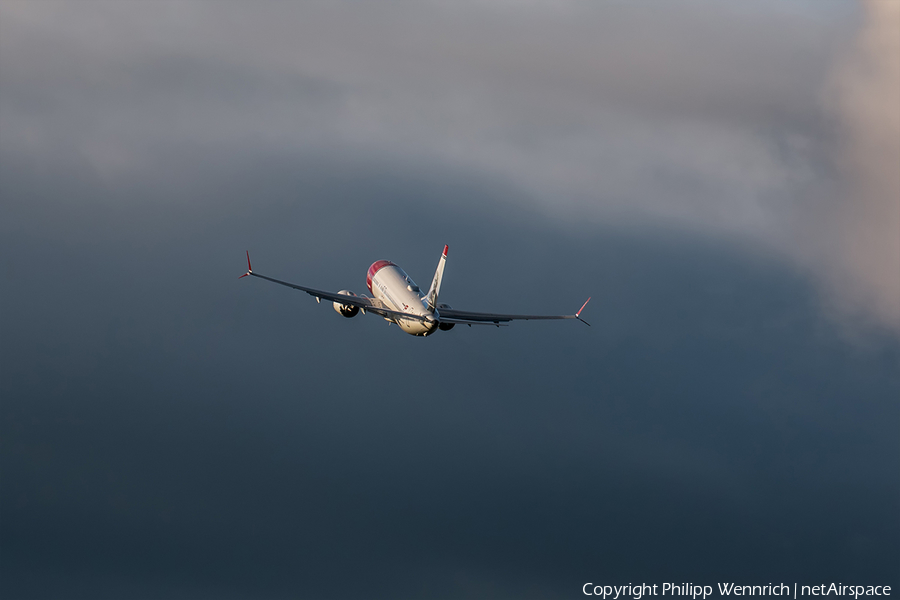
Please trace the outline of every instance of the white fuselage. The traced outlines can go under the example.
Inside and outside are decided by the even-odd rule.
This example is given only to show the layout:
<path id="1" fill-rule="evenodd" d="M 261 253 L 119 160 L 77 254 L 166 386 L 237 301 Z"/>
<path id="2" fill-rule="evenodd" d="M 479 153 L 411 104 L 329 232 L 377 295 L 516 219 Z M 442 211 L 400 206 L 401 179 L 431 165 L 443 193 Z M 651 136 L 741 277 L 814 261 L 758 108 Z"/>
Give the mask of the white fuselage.
<path id="1" fill-rule="evenodd" d="M 425 321 L 418 319 L 405 319 L 401 317 L 387 320 L 395 322 L 400 326 L 402 330 L 412 335 L 421 336 L 429 335 L 438 329 L 438 322 L 435 318 L 435 311 L 430 309 L 426 298 L 412 279 L 398 266 L 388 261 L 380 260 L 371 266 L 367 274 L 367 284 L 373 297 L 383 303 L 385 307 L 391 310 L 425 317 Z"/>

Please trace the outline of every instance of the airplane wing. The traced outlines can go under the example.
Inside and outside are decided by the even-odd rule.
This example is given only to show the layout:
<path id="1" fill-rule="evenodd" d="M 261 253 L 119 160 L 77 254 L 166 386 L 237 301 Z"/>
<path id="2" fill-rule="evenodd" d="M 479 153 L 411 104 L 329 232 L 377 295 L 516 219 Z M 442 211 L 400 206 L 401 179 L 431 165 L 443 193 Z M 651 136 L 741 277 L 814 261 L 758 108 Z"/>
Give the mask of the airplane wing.
<path id="1" fill-rule="evenodd" d="M 372 312 L 384 317 L 397 318 L 403 318 L 421 321 L 427 321 L 426 317 L 398 311 L 391 310 L 374 303 L 372 299 L 362 296 L 352 296 L 345 294 L 318 290 L 287 282 L 252 272 L 248 252 L 248 272 L 238 278 L 252 276 L 302 291 L 318 299 L 322 299 L 347 305 L 359 307 L 364 312 Z"/>
<path id="2" fill-rule="evenodd" d="M 500 314 L 473 312 L 464 311 L 447 308 L 439 308 L 440 322 L 464 324 L 498 324 L 516 320 L 544 320 L 567 319 L 575 319 L 579 320 L 587 325 L 590 325 L 579 316 L 591 298 L 589 298 L 574 315 L 532 315 Z"/>

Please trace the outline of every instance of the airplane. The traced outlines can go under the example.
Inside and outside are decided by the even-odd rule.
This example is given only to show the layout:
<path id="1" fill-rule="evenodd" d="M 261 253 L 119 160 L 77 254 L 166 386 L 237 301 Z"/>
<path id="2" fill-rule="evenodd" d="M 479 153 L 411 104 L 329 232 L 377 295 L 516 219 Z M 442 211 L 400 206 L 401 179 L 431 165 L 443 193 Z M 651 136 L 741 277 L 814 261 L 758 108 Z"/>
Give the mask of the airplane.
<path id="1" fill-rule="evenodd" d="M 314 297 L 319 303 L 322 299 L 332 301 L 335 311 L 347 318 L 355 317 L 360 312 L 377 314 L 390 323 L 395 323 L 405 332 L 414 336 L 429 336 L 438 330 L 448 331 L 458 324 L 500 326 L 514 320 L 543 320 L 576 319 L 590 326 L 580 315 L 589 301 L 590 297 L 574 315 L 528 315 L 484 313 L 455 310 L 449 305 L 438 301 L 444 269 L 449 247 L 445 245 L 429 289 L 425 294 L 402 269 L 391 261 L 377 260 L 367 270 L 366 284 L 373 297 L 359 296 L 350 290 L 342 290 L 336 293 L 318 290 L 290 283 L 253 272 L 247 250 L 248 271 L 238 278 L 252 276 L 302 291 Z"/>

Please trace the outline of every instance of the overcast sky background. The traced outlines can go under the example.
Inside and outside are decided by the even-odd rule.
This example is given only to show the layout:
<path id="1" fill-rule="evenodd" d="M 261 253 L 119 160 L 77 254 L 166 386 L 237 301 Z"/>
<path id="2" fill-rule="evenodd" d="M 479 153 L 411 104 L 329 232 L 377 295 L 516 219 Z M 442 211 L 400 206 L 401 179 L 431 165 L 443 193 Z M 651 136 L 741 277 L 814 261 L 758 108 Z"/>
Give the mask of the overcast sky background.
<path id="1" fill-rule="evenodd" d="M 0 2 L 0 412 L 0 586 L 4 597 L 323 597 L 577 597 L 584 582 L 897 583 L 900 547 L 900 51 L 900 2 L 713 2 L 662 4 L 78 2 Z M 460 328 L 416 340 L 373 316 L 344 319 L 306 295 L 240 276 L 248 248 L 257 272 L 320 288 L 365 291 L 365 269 L 377 258 L 391 259 L 426 286 L 445 242 L 451 246 L 441 298 L 458 309 L 571 313 L 590 295 L 589 328 L 577 323 L 519 323 L 507 328 Z"/>

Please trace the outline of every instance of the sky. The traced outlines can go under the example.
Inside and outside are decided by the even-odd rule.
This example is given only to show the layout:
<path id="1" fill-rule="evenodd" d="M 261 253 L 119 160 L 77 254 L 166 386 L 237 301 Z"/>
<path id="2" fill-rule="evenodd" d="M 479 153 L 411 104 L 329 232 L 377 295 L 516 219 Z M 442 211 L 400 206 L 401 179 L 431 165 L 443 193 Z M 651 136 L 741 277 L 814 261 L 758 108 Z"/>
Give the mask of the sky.
<path id="1" fill-rule="evenodd" d="M 900 585 L 900 234 L 900 2 L 713 3 L 685 1 L 670 3 L 449 3 L 1 2 L 0 7 L 0 588 L 5 598 L 341 598 L 578 597 L 583 585 L 680 582 Z M 241 275 L 248 249 L 258 273 L 322 289 L 364 292 L 367 266 L 379 258 L 397 262 L 421 285 L 427 285 L 445 243 L 450 247 L 441 300 L 466 311 L 571 313 L 592 296 L 583 316 L 592 324 L 524 322 L 504 328 L 460 327 L 419 340 L 372 315 L 346 319 L 304 294 Z"/>

